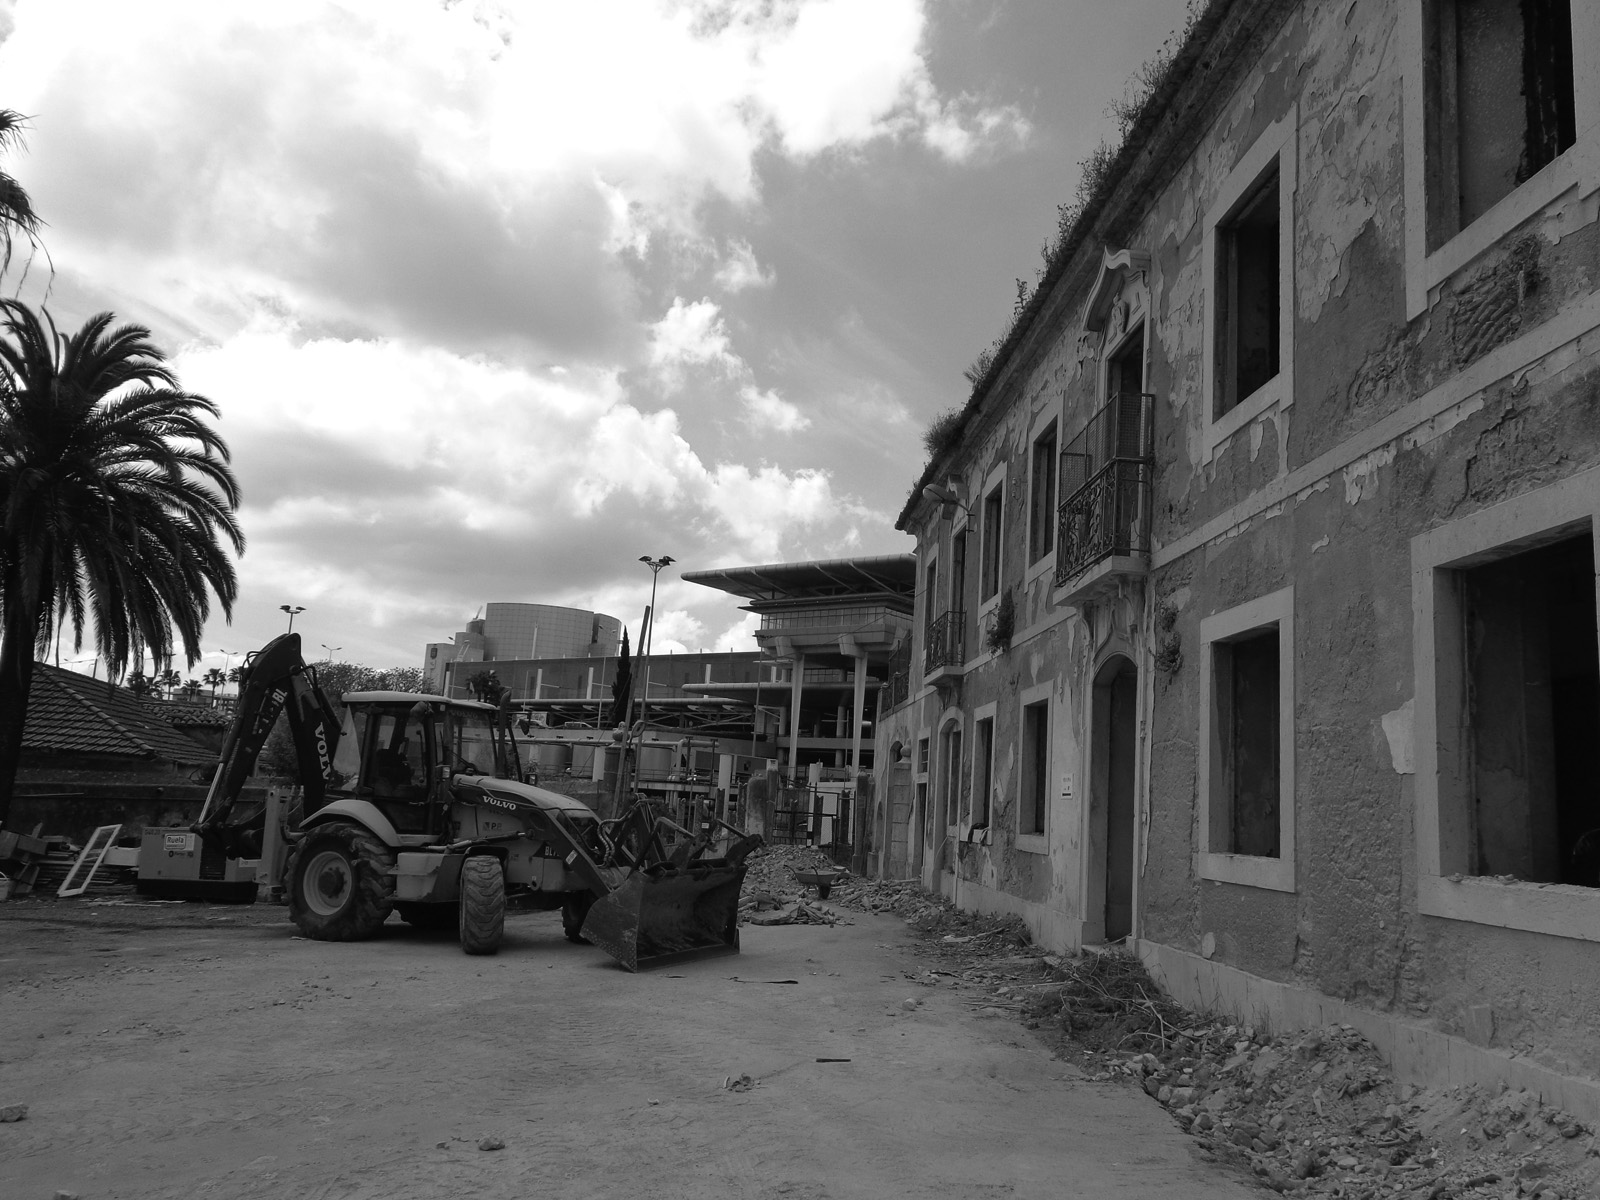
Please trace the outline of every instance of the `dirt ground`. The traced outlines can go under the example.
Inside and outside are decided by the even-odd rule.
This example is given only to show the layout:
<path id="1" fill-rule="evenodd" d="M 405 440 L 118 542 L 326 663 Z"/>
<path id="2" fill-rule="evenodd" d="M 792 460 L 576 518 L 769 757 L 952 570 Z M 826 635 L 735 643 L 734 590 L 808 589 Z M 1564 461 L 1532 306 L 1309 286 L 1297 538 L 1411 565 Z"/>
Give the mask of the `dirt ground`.
<path id="1" fill-rule="evenodd" d="M 1238 1175 L 1201 1161 L 1193 1141 L 1128 1079 L 1091 1081 L 1027 1030 L 951 986 L 928 986 L 927 964 L 900 917 L 852 913 L 852 925 L 745 927 L 743 954 L 629 976 L 599 950 L 565 943 L 556 914 L 513 914 L 498 957 L 467 959 L 449 936 L 417 933 L 393 920 L 378 941 L 347 945 L 301 941 L 277 907 L 16 902 L 0 906 L 0 1104 L 28 1104 L 26 1120 L 0 1125 L 0 1195 L 8 1199 L 175 1197 L 365 1198 L 656 1197 L 1241 1197 L 1260 1194 Z"/>

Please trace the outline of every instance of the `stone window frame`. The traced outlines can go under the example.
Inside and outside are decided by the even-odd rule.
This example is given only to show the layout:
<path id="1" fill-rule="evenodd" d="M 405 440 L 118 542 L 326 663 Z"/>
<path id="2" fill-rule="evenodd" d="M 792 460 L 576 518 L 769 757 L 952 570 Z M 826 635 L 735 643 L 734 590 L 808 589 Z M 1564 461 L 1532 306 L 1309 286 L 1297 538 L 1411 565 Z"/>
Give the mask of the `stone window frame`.
<path id="1" fill-rule="evenodd" d="M 961 786 L 964 760 L 967 756 L 967 715 L 958 708 L 947 709 L 939 721 L 933 747 L 934 767 L 930 789 L 932 793 L 935 812 L 942 801 L 945 805 L 946 824 L 942 831 L 935 827 L 935 835 L 948 839 L 957 838 L 963 814 L 964 799 Z M 956 763 L 953 769 L 949 765 L 952 735 L 956 740 Z"/>
<path id="2" fill-rule="evenodd" d="M 1043 855 L 1048 854 L 1048 841 L 1051 828 L 1051 803 L 1055 766 L 1054 730 L 1056 714 L 1053 680 L 1020 690 L 1017 705 L 1017 732 L 1018 764 L 1015 800 L 1014 848 L 1019 852 Z M 1044 732 L 1046 761 L 1044 785 L 1045 793 L 1043 806 L 1044 828 L 1038 832 L 1024 832 L 1023 826 L 1028 766 L 1026 759 L 1026 714 L 1028 709 L 1042 702 L 1047 707 Z"/>
<path id="3" fill-rule="evenodd" d="M 1467 752 L 1460 722 L 1465 663 L 1460 636 L 1459 594 L 1452 580 L 1453 573 L 1583 532 L 1600 537 L 1600 468 L 1594 468 L 1449 522 L 1411 538 L 1415 692 L 1413 727 L 1414 805 L 1418 912 L 1429 916 L 1588 941 L 1600 941 L 1600 888 L 1506 880 L 1465 874 L 1464 830 L 1470 817 L 1463 756 Z"/>
<path id="4" fill-rule="evenodd" d="M 1200 688 L 1197 875 L 1205 879 L 1289 893 L 1296 892 L 1296 812 L 1295 699 L 1296 693 L 1294 600 L 1295 586 L 1289 586 L 1203 618 L 1200 625 Z M 1279 634 L 1279 856 L 1274 858 L 1219 852 L 1211 849 L 1212 811 L 1212 756 L 1217 732 L 1217 708 L 1213 698 L 1214 646 L 1275 625 Z"/>
<path id="5" fill-rule="evenodd" d="M 988 843 L 989 831 L 994 819 L 994 763 L 997 740 L 997 703 L 993 702 L 973 709 L 971 714 L 972 748 L 967 795 L 967 811 L 963 814 L 962 835 L 964 839 Z M 989 725 L 988 766 L 988 794 L 985 809 L 985 819 L 980 823 L 975 820 L 975 811 L 978 795 L 980 746 L 979 730 L 987 721 Z"/>
<path id="6" fill-rule="evenodd" d="M 1576 142 L 1555 160 L 1430 253 L 1427 248 L 1428 194 L 1428 108 L 1426 96 L 1426 9 L 1437 0 L 1402 0 L 1399 22 L 1403 117 L 1402 138 L 1405 214 L 1406 318 L 1411 321 L 1426 312 L 1442 284 L 1538 213 L 1564 200 L 1575 204 L 1600 190 L 1600 59 L 1600 6 L 1584 0 L 1572 3 Z"/>
<path id="7" fill-rule="evenodd" d="M 1204 217 L 1202 244 L 1204 299 L 1202 406 L 1205 451 L 1208 462 L 1234 434 L 1270 412 L 1290 408 L 1294 399 L 1295 260 L 1294 221 L 1298 169 L 1298 105 L 1291 105 L 1285 115 L 1264 130 L 1226 177 Z M 1279 183 L 1279 371 L 1273 378 L 1220 417 L 1216 417 L 1218 231 L 1276 161 Z"/>
<path id="8" fill-rule="evenodd" d="M 1034 471 L 1034 452 L 1039 442 L 1050 430 L 1051 425 L 1055 426 L 1056 446 L 1054 458 L 1055 479 L 1054 488 L 1054 506 L 1058 512 L 1050 518 L 1054 530 L 1048 540 L 1048 547 L 1041 557 L 1027 564 L 1024 582 L 1029 583 L 1043 575 L 1053 575 L 1060 538 L 1059 511 L 1062 501 L 1061 494 L 1060 462 L 1063 423 L 1059 405 L 1047 405 L 1034 420 L 1030 428 L 1027 446 L 1027 479 L 1028 489 L 1027 544 L 1024 548 L 1025 558 L 1032 553 L 1032 533 L 1035 515 L 1033 510 L 1037 484 Z"/>
<path id="9" fill-rule="evenodd" d="M 977 524 L 979 536 L 977 571 L 978 621 L 977 628 L 982 629 L 982 618 L 997 607 L 1006 590 L 1005 574 L 1007 523 L 1005 516 L 1007 496 L 1007 466 L 1002 463 L 989 472 L 976 492 L 973 508 L 978 517 Z M 995 590 L 985 598 L 984 593 L 989 532 L 986 516 L 988 499 L 998 490 L 999 494 L 999 518 L 996 539 Z M 976 647 L 968 647 L 969 656 L 979 653 Z"/>

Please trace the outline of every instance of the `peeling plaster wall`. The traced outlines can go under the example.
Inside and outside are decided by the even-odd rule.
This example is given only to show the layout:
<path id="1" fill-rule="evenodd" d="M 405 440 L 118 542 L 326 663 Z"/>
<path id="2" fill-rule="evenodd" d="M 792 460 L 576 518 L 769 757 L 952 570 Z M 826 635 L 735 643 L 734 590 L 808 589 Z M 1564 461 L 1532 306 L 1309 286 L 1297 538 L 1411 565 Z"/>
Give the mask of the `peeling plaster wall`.
<path id="1" fill-rule="evenodd" d="M 1017 600 L 1016 636 L 1000 655 L 984 650 L 977 590 L 981 538 L 969 536 L 966 598 L 933 604 L 969 611 L 963 670 L 918 694 L 923 644 L 914 644 L 913 699 L 879 723 L 879 746 L 936 736 L 941 716 L 961 712 L 969 779 L 974 709 L 996 703 L 995 793 L 987 832 L 961 826 L 957 873 L 941 878 L 930 851 L 923 879 L 970 907 L 1019 912 L 1050 945 L 1074 946 L 1097 929 L 1104 847 L 1095 837 L 1089 769 L 1094 674 L 1110 652 L 1126 653 L 1141 674 L 1136 935 L 1248 972 L 1461 1035 L 1469 1008 L 1493 1008 L 1494 1044 L 1566 1073 L 1600 1074 L 1600 943 L 1418 914 L 1417 711 L 1410 539 L 1600 464 L 1600 308 L 1591 301 L 1600 270 L 1600 192 L 1565 191 L 1428 290 L 1428 307 L 1409 319 L 1402 0 L 1358 0 L 1293 8 L 1158 191 L 1120 221 L 1121 244 L 1087 246 L 1063 275 L 1048 328 L 1018 351 L 1019 364 L 970 424 L 949 464 L 974 510 L 993 471 L 1003 467 L 1007 485 L 1004 581 Z M 1153 568 L 1109 598 L 1077 608 L 1052 602 L 1052 572 L 1025 564 L 1029 449 L 1042 412 L 1057 411 L 1063 446 L 1100 403 L 1106 341 L 1081 324 L 1101 251 L 1125 246 L 1150 255 L 1149 277 L 1118 280 L 1130 326 L 1148 309 L 1145 388 L 1156 395 Z M 1294 585 L 1295 885 L 1287 892 L 1200 878 L 1201 620 Z M 1218 444 L 1202 412 L 1206 341 L 1205 216 L 1257 136 L 1294 116 L 1293 369 L 1285 397 Z M 1016 836 L 1020 694 L 1041 683 L 1051 684 L 1053 793 L 1043 847 Z M 949 564 L 951 528 L 926 504 L 910 530 Z"/>

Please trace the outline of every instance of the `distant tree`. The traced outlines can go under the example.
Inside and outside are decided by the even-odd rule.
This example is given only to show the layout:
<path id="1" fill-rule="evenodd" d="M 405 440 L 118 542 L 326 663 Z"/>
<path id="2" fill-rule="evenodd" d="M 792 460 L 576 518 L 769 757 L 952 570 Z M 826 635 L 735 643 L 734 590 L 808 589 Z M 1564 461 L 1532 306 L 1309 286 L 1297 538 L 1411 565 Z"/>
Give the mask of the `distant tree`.
<path id="1" fill-rule="evenodd" d="M 181 673 L 174 669 L 168 668 L 160 673 L 156 678 L 159 685 L 165 689 L 167 698 L 171 699 L 176 689 L 182 684 L 183 680 Z"/>
<path id="2" fill-rule="evenodd" d="M 125 687 L 136 695 L 143 697 L 149 695 L 154 689 L 154 683 L 152 679 L 140 671 L 136 670 L 126 678 Z"/>
<path id="3" fill-rule="evenodd" d="M 192 678 L 184 681 L 181 687 L 181 691 L 186 700 L 195 701 L 199 699 L 202 691 L 202 683 Z"/>
<path id="4" fill-rule="evenodd" d="M 617 672 L 612 685 L 612 701 L 609 724 L 613 728 L 627 723 L 629 719 L 628 710 L 632 687 L 632 681 L 628 634 L 624 627 Z"/>
<path id="5" fill-rule="evenodd" d="M 423 669 L 415 667 L 396 667 L 384 672 L 385 686 L 391 690 L 419 693 L 425 689 L 426 679 Z"/>
<path id="6" fill-rule="evenodd" d="M 218 689 L 228 680 L 225 672 L 218 668 L 210 668 L 203 677 L 203 682 L 210 687 L 212 699 L 215 700 Z"/>
<path id="7" fill-rule="evenodd" d="M 236 666 L 228 669 L 226 676 L 227 682 L 237 684 L 242 681 L 244 669 L 242 666 Z"/>

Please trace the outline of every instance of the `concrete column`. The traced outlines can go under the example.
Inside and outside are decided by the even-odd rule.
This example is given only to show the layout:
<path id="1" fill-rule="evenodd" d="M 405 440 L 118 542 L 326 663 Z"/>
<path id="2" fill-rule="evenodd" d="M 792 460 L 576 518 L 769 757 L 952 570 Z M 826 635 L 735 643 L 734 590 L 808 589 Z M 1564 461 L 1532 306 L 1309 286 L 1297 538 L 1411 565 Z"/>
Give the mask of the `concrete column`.
<path id="1" fill-rule="evenodd" d="M 860 654 L 855 658 L 854 679 L 854 697 L 851 758 L 850 762 L 852 775 L 858 775 L 861 770 L 862 729 L 864 722 L 868 659 L 865 654 Z"/>
<path id="2" fill-rule="evenodd" d="M 790 746 L 788 772 L 788 778 L 791 784 L 796 780 L 801 703 L 805 662 L 805 654 L 795 651 L 792 660 L 792 670 L 788 724 L 790 733 Z"/>

